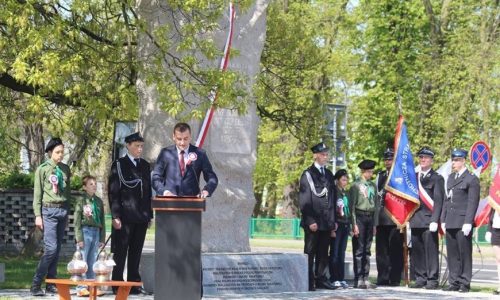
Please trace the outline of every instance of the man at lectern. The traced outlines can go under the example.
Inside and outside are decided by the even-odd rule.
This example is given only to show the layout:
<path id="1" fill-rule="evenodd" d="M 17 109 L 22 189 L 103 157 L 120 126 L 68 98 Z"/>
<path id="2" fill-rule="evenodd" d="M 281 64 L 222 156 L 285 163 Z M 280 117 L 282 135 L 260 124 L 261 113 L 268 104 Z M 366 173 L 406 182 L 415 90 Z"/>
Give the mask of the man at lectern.
<path id="1" fill-rule="evenodd" d="M 169 196 L 198 196 L 204 198 L 211 196 L 218 184 L 218 179 L 212 168 L 212 166 L 205 151 L 191 144 L 191 127 L 186 123 L 177 123 L 174 128 L 173 133 L 173 139 L 175 144 L 162 149 L 158 157 L 152 174 L 153 188 L 158 195 Z M 200 192 L 199 179 L 202 172 L 206 184 Z"/>

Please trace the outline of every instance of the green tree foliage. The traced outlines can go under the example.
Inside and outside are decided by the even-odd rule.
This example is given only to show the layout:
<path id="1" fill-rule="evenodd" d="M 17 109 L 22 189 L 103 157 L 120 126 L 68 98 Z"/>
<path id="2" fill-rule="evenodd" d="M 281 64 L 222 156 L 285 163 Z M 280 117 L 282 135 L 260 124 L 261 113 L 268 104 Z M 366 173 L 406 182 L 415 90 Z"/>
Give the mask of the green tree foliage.
<path id="1" fill-rule="evenodd" d="M 137 120 L 138 113 L 137 76 L 141 71 L 149 84 L 156 84 L 164 108 L 169 114 L 177 115 L 189 111 L 191 116 L 200 117 L 210 103 L 208 99 L 209 91 L 215 87 L 221 92 L 218 105 L 244 111 L 246 106 L 239 76 L 231 72 L 222 74 L 217 68 L 201 68 L 201 61 L 218 57 L 222 49 L 216 49 L 212 40 L 204 38 L 204 34 L 218 28 L 218 21 L 227 7 L 226 1 L 169 1 L 168 5 L 159 5 L 159 9 L 167 16 L 172 16 L 173 22 L 151 30 L 138 18 L 136 0 L 50 0 L 46 1 L 28 0 L 5 0 L 0 3 L 0 105 L 4 111 L 21 117 L 14 121 L 1 118 L 2 125 L 12 128 L 37 124 L 42 127 L 45 134 L 62 136 L 75 146 L 73 160 L 79 160 L 90 146 L 105 143 L 110 144 L 114 120 Z M 154 46 L 156 50 L 147 57 L 139 57 L 137 48 L 146 44 Z M 186 101 L 186 95 L 195 96 L 199 101 L 194 104 Z M 11 138 L 20 141 L 22 130 L 16 134 L 10 132 Z M 170 39 L 173 34 L 182 37 L 177 44 Z M 39 152 L 43 146 L 43 137 L 38 147 L 28 149 Z"/>
<path id="2" fill-rule="evenodd" d="M 447 160 L 451 147 L 469 148 L 474 141 L 481 139 L 489 143 L 498 159 L 500 128 L 499 79 L 498 75 L 500 58 L 499 43 L 500 5 L 498 1 L 461 1 L 439 0 L 404 1 L 395 0 L 357 1 L 276 1 L 270 6 L 266 46 L 262 60 L 262 71 L 257 88 L 259 110 L 263 119 L 259 135 L 259 154 L 254 182 L 257 196 L 266 187 L 275 186 L 277 193 L 268 193 L 274 200 L 287 202 L 287 186 L 296 190 L 299 174 L 311 161 L 307 148 L 320 138 L 327 122 L 323 112 L 325 103 L 347 103 L 349 138 L 347 150 L 350 174 L 357 173 L 357 163 L 364 158 L 371 158 L 379 161 L 380 168 L 382 154 L 387 145 L 393 142 L 398 115 L 403 112 L 408 126 L 410 142 L 415 153 L 423 144 L 434 148 L 438 154 L 435 158 L 437 166 Z M 485 176 L 481 178 L 484 191 L 488 187 L 489 181 Z"/>
<path id="3" fill-rule="evenodd" d="M 262 200 L 269 206 L 264 214 L 274 216 L 273 208 L 283 199 L 284 215 L 289 216 L 297 215 L 297 193 L 298 179 L 304 168 L 311 164 L 312 158 L 309 148 L 320 141 L 324 133 L 325 127 L 324 110 L 327 103 L 343 102 L 342 89 L 335 86 L 350 83 L 347 59 L 352 55 L 343 46 L 336 43 L 337 37 L 340 33 L 339 25 L 344 16 L 347 1 L 273 1 L 268 8 L 268 16 L 266 41 L 261 60 L 262 71 L 255 88 L 258 111 L 263 121 L 259 129 L 258 147 L 258 157 L 254 180 L 256 194 L 258 202 L 253 215 L 258 215 Z M 265 194 L 268 199 L 262 199 Z"/>

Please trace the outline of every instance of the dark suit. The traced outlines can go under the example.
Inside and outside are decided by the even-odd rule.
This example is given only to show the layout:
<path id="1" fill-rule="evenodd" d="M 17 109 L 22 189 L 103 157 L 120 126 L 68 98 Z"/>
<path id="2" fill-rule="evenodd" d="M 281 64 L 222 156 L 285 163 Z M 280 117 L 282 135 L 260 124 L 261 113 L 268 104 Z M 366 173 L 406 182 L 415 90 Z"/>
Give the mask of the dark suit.
<path id="1" fill-rule="evenodd" d="M 195 153 L 197 157 L 196 160 L 190 162 L 186 167 L 184 175 L 182 177 L 179 162 L 179 157 L 176 146 L 174 145 L 162 149 L 156 161 L 152 176 L 154 190 L 158 195 L 162 195 L 167 190 L 176 195 L 181 196 L 195 196 L 200 194 L 199 179 L 202 172 L 206 183 L 203 189 L 207 191 L 211 196 L 218 184 L 218 179 L 212 168 L 212 166 L 205 151 L 193 145 L 189 145 L 188 153 Z"/>
<path id="2" fill-rule="evenodd" d="M 146 232 L 149 223 L 153 216 L 151 205 L 151 200 L 152 194 L 150 180 L 150 167 L 148 161 L 141 159 L 136 167 L 127 155 L 113 162 L 109 179 L 109 189 L 108 193 L 111 211 L 113 219 L 120 218 L 122 225 L 121 229 L 117 230 L 113 228 L 112 233 L 111 249 L 114 254 L 113 258 L 116 263 L 112 275 L 113 280 L 123 281 L 123 272 L 128 252 L 127 275 L 127 281 L 141 281 L 139 270 L 139 265 Z"/>
<path id="3" fill-rule="evenodd" d="M 455 173 L 450 174 L 447 183 L 447 191 L 452 193 L 450 197 L 445 201 L 441 215 L 441 222 L 445 223 L 446 231 L 446 239 L 448 258 L 448 264 L 450 273 L 449 278 L 449 284 L 457 287 L 462 285 L 469 289 L 472 275 L 472 231 L 466 237 L 461 230 L 464 224 L 470 224 L 474 227 L 474 218 L 479 203 L 480 189 L 479 179 L 466 169 L 461 176 L 455 179 Z"/>
<path id="4" fill-rule="evenodd" d="M 331 230 L 335 229 L 335 205 L 336 193 L 333 175 L 326 167 L 324 176 L 320 172 L 313 164 L 302 175 L 300 181 L 299 198 L 301 213 L 301 225 L 304 229 L 305 237 L 304 253 L 308 254 L 308 264 L 309 288 L 313 290 L 315 281 L 321 283 L 327 282 L 326 271 L 329 263 L 328 256 L 328 249 L 330 242 L 330 236 Z M 325 187 L 327 190 L 327 195 L 319 197 L 314 194 L 307 178 L 306 172 L 310 173 L 316 193 L 319 194 Z M 312 232 L 308 227 L 316 222 L 318 229 L 316 232 Z M 313 274 L 313 267 L 315 264 L 315 271 Z"/>
<path id="5" fill-rule="evenodd" d="M 415 274 L 416 285 L 434 288 L 438 287 L 439 273 L 439 268 L 438 231 L 433 232 L 429 231 L 429 224 L 432 222 L 439 223 L 439 219 L 441 214 L 444 198 L 444 178 L 431 168 L 426 175 L 420 178 L 420 183 L 423 188 L 432 199 L 434 203 L 432 212 L 420 198 L 421 204 L 413 216 L 410 221 L 412 246 L 411 255 L 411 261 Z"/>
<path id="6" fill-rule="evenodd" d="M 399 285 L 401 280 L 401 276 L 403 268 L 403 238 L 400 231 L 385 210 L 385 185 L 388 175 L 388 171 L 386 170 L 378 173 L 376 184 L 378 193 L 377 198 L 377 211 L 375 215 L 376 233 L 376 249 L 377 279 L 377 285 Z"/>

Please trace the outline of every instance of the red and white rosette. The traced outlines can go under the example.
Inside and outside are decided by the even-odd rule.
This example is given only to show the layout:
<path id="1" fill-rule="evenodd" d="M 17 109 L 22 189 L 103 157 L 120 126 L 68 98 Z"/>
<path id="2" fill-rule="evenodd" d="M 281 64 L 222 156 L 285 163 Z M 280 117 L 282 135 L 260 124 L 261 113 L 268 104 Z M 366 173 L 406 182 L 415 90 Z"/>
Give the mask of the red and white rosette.
<path id="1" fill-rule="evenodd" d="M 56 175 L 53 174 L 49 176 L 49 181 L 52 185 L 53 192 L 56 193 L 58 192 L 58 179 Z"/>
<path id="2" fill-rule="evenodd" d="M 193 152 L 190 152 L 188 155 L 188 160 L 186 164 L 189 165 L 194 161 L 198 160 L 197 159 L 197 154 Z"/>

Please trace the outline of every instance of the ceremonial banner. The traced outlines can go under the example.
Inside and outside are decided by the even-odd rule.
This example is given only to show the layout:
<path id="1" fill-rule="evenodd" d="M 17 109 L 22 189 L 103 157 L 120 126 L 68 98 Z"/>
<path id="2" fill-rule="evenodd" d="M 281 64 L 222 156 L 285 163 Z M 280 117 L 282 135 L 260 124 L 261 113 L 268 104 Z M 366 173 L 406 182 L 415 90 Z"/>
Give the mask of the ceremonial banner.
<path id="1" fill-rule="evenodd" d="M 407 131 L 403 116 L 400 116 L 397 127 L 394 145 L 395 155 L 393 162 L 386 184 L 385 188 L 387 192 L 385 198 L 385 210 L 394 222 L 401 228 L 405 226 L 408 221 L 420 205 L 417 179 L 415 171 L 415 167 L 413 162 L 413 158 L 408 140 Z"/>
<path id="2" fill-rule="evenodd" d="M 500 163 L 496 165 L 496 169 L 494 177 L 492 184 L 490 188 L 488 200 L 490 205 L 498 212 L 500 213 Z"/>
<path id="3" fill-rule="evenodd" d="M 489 220 L 489 215 L 492 208 L 499 212 L 500 212 L 500 164 L 497 164 L 495 170 L 495 174 L 490 188 L 489 195 L 485 198 L 481 200 L 478 206 L 474 220 L 475 226 L 477 227 L 482 226 L 487 224 Z"/>

